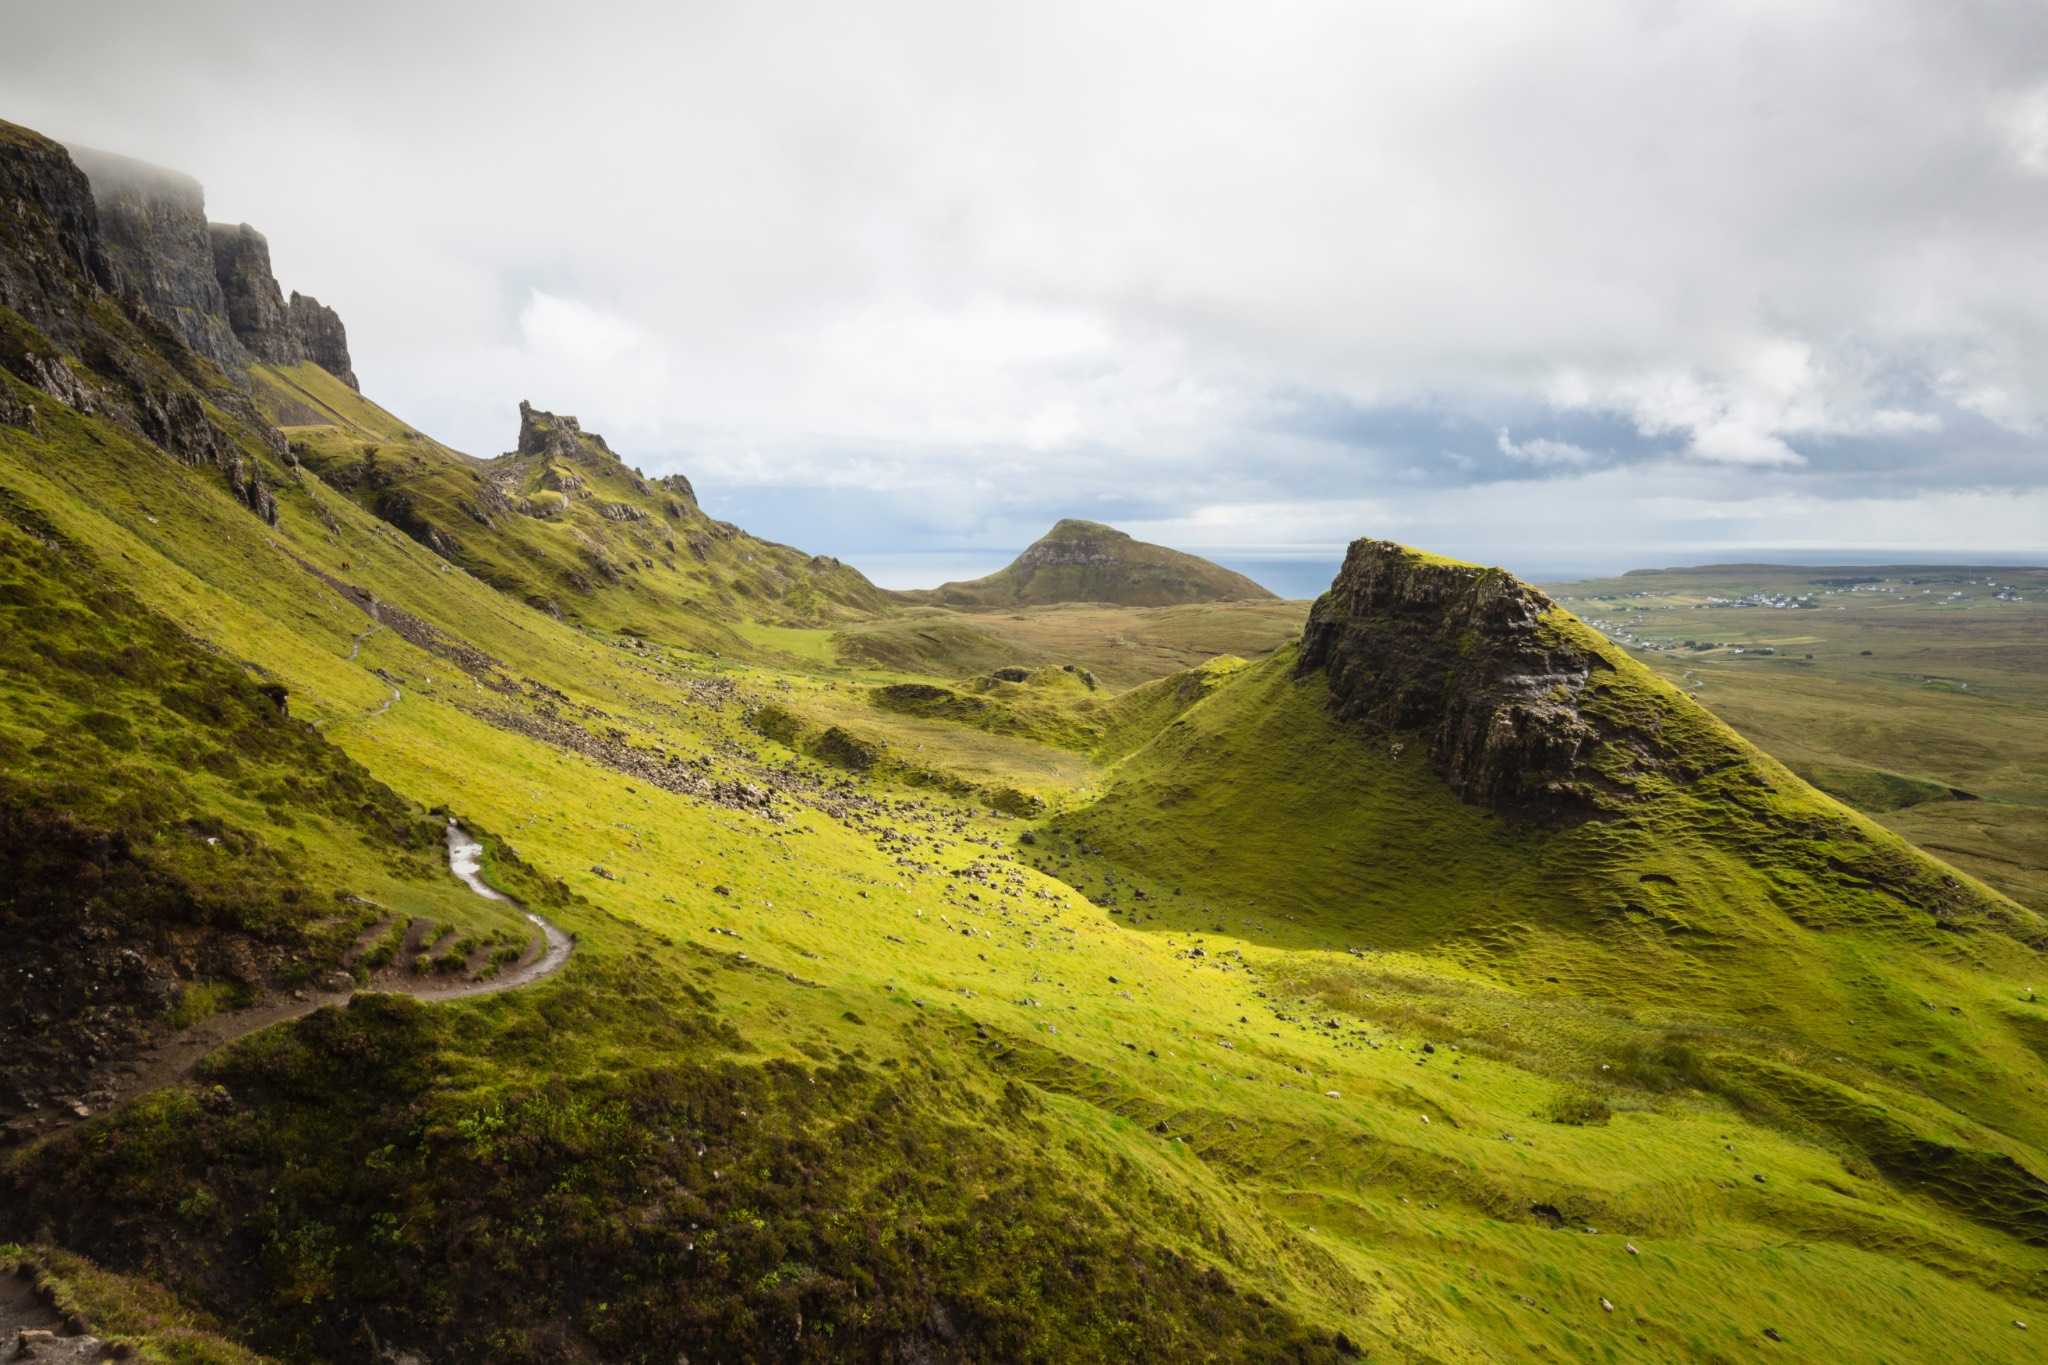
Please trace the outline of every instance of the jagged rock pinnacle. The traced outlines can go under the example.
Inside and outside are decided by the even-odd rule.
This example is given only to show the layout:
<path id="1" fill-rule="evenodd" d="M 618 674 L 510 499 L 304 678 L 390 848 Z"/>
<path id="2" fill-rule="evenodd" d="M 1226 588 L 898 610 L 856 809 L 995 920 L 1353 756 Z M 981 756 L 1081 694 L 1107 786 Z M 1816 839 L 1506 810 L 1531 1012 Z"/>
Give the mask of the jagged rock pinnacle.
<path id="1" fill-rule="evenodd" d="M 615 459 L 601 435 L 583 432 L 577 417 L 550 413 L 533 407 L 529 401 L 522 400 L 519 405 L 521 424 L 516 453 L 572 459 L 590 454 L 594 450 Z"/>

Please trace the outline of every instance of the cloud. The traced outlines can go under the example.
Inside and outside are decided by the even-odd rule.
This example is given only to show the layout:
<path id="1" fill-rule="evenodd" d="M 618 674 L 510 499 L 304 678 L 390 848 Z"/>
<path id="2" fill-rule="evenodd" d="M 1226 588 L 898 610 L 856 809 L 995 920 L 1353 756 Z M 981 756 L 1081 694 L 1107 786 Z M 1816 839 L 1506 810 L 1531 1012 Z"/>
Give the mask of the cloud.
<path id="1" fill-rule="evenodd" d="M 186 169 L 205 181 L 215 215 L 263 227 L 283 280 L 342 311 L 367 390 L 413 423 L 479 453 L 509 445 L 518 398 L 576 414 L 649 470 L 680 468 L 778 537 L 828 552 L 879 542 L 996 543 L 1064 510 L 1116 515 L 1264 544 L 1329 534 L 1340 513 L 1433 531 L 1441 496 L 1481 525 L 1529 507 L 1529 491 L 1615 477 L 1599 515 L 1551 507 L 1559 544 L 1618 536 L 1633 488 L 1685 486 L 1697 515 L 1657 523 L 1733 536 L 1754 481 L 1796 487 L 1807 508 L 2048 486 L 2048 276 L 2038 254 L 2048 147 L 2048 7 L 1975 1 L 1813 0 L 1809 3 L 1449 0 L 1425 8 L 1313 2 L 1276 7 L 1057 0 L 1022 8 L 885 0 L 870 6 L 617 3 L 563 21 L 557 5 L 364 2 L 348 20 L 246 0 L 175 6 L 17 6 L 0 63 L 9 119 Z"/>
<path id="2" fill-rule="evenodd" d="M 1512 440 L 1506 427 L 1497 432 L 1497 448 L 1501 454 L 1517 462 L 1547 467 L 1563 466 L 1576 467 L 1588 465 L 1596 458 L 1592 452 L 1572 443 L 1539 436 L 1518 442 Z"/>
<path id="3" fill-rule="evenodd" d="M 2048 82 L 2004 100 L 1994 113 L 1995 122 L 2006 139 L 2010 153 L 2021 168 L 2034 175 L 2048 175 Z"/>
<path id="4" fill-rule="evenodd" d="M 1804 462 L 1804 458 L 1791 448 L 1779 437 L 1748 422 L 1731 418 L 1697 423 L 1693 426 L 1688 447 L 1690 452 L 1705 460 L 1742 465 L 1796 465 Z"/>

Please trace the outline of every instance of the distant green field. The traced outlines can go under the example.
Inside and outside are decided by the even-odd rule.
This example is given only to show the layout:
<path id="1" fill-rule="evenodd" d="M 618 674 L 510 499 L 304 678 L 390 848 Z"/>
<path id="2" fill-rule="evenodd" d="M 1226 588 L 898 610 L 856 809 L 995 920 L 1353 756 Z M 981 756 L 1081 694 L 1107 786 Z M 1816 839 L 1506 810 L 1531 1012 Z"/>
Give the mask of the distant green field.
<path id="1" fill-rule="evenodd" d="M 2048 909 L 2048 569 L 1914 566 L 1887 568 L 1736 566 L 1634 572 L 1615 578 L 1546 585 L 1558 600 L 1687 690 L 1743 733 L 1810 781 L 2023 902 Z"/>

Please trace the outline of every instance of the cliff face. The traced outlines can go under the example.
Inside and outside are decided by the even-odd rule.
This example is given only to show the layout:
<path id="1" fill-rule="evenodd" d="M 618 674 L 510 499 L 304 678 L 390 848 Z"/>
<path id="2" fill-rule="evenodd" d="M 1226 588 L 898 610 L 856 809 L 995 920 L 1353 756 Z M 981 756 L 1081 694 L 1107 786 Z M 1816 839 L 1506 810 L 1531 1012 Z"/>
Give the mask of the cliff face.
<path id="1" fill-rule="evenodd" d="M 336 313 L 310 296 L 293 293 L 287 302 L 272 269 L 267 241 L 250 225 L 208 224 L 202 186 L 189 176 L 96 149 L 70 148 L 72 159 L 85 174 L 110 275 L 105 287 L 136 300 L 194 351 L 238 376 L 252 361 L 287 365 L 310 359 L 357 389 L 344 326 Z"/>
<path id="2" fill-rule="evenodd" d="M 1302 640 L 1297 673 L 1327 672 L 1332 709 L 1340 716 L 1394 732 L 1412 732 L 1427 742 L 1433 762 L 1462 800 L 1506 810 L 1559 813 L 1586 808 L 1599 784 L 1590 764 L 1597 747 L 1611 737 L 1581 706 L 1590 680 L 1610 665 L 1583 643 L 1544 619 L 1556 607 L 1546 595 L 1504 572 L 1435 559 L 1384 540 L 1354 541 L 1330 590 L 1314 604 Z"/>
<path id="3" fill-rule="evenodd" d="M 26 387 L 17 390 L 0 381 L 0 421 L 37 430 L 50 401 L 108 419 L 186 463 L 218 468 L 234 495 L 259 516 L 274 522 L 277 504 L 259 462 L 259 453 L 282 457 L 284 438 L 257 414 L 247 394 L 194 356 L 181 335 L 145 301 L 139 288 L 118 290 L 123 277 L 105 243 L 95 196 L 86 176 L 63 147 L 27 129 L 0 121 L 0 368 Z"/>
<path id="4" fill-rule="evenodd" d="M 291 365 L 306 359 L 304 348 L 291 326 L 282 293 L 272 270 L 267 240 L 251 226 L 214 224 L 208 226 L 214 270 L 224 301 L 227 319 L 237 339 L 254 359 L 270 364 Z"/>
<path id="5" fill-rule="evenodd" d="M 85 148 L 72 148 L 73 158 L 88 178 L 98 211 L 101 237 L 114 271 L 117 292 L 138 294 L 146 307 L 195 351 L 233 372 L 248 362 L 230 324 L 214 264 L 200 183 L 190 177 L 128 158 Z"/>
<path id="6" fill-rule="evenodd" d="M 100 240 L 97 209 L 86 177 L 59 145 L 27 129 L 0 121 L 0 249 L 0 304 L 21 316 L 62 347 L 75 347 L 84 335 L 87 309 L 94 289 L 112 287 L 114 274 Z"/>
<path id="7" fill-rule="evenodd" d="M 319 303 L 317 299 L 294 291 L 290 296 L 287 309 L 289 327 L 300 343 L 306 358 L 321 366 L 353 389 L 361 391 L 353 370 L 344 326 L 335 310 Z"/>

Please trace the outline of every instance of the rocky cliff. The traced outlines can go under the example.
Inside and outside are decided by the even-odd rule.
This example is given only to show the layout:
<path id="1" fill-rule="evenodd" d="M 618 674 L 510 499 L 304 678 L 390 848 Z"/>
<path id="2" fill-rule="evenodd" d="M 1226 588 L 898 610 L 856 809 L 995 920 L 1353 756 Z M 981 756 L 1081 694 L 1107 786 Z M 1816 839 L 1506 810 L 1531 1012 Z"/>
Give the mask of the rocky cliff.
<path id="1" fill-rule="evenodd" d="M 351 388 L 360 391 L 360 385 L 353 371 L 344 325 L 335 310 L 322 304 L 314 297 L 293 291 L 287 305 L 288 324 L 308 359 L 319 365 Z"/>
<path id="2" fill-rule="evenodd" d="M 30 130 L 0 121 L 0 367 L 19 387 L 0 377 L 0 421 L 38 431 L 51 403 L 108 419 L 189 464 L 214 466 L 236 497 L 258 515 L 274 522 L 277 502 L 259 461 L 286 453 L 283 437 L 256 413 L 247 393 L 231 384 L 220 370 L 199 360 L 171 324 L 147 305 L 138 288 L 120 289 L 122 274 L 106 244 L 95 196 L 85 174 L 62 146 Z"/>
<path id="3" fill-rule="evenodd" d="M 238 341 L 257 361 L 279 365 L 297 364 L 306 358 L 304 347 L 291 325 L 290 317 L 271 265 L 267 239 L 247 223 L 238 225 L 210 224 L 209 233 L 214 268 L 224 300 L 228 320 Z"/>
<path id="4" fill-rule="evenodd" d="M 1529 813 L 1580 811 L 1594 803 L 1605 781 L 1594 759 L 1602 744 L 1622 738 L 1584 706 L 1590 681 L 1610 667 L 1582 633 L 1560 627 L 1563 614 L 1546 595 L 1505 572 L 1439 559 L 1384 540 L 1354 541 L 1330 590 L 1315 602 L 1303 635 L 1297 671 L 1327 673 L 1332 710 L 1347 719 L 1422 739 L 1447 783 L 1467 802 Z"/>
<path id="5" fill-rule="evenodd" d="M 230 324 L 215 266 L 200 183 L 191 177 L 129 158 L 76 146 L 71 155 L 89 181 L 98 212 L 101 239 L 114 271 L 116 291 L 133 294 L 192 349 L 232 372 L 247 363 L 247 357 Z"/>
<path id="6" fill-rule="evenodd" d="M 294 291 L 288 302 L 275 276 L 266 239 L 250 225 L 209 224 L 200 182 L 180 173 L 91 148 L 73 146 L 70 157 L 88 181 L 101 244 L 111 273 L 105 287 L 137 301 L 193 350 L 239 376 L 252 361 L 289 366 L 310 359 L 357 389 L 343 324 L 334 310 Z"/>
<path id="7" fill-rule="evenodd" d="M 75 347 L 85 334 L 87 309 L 94 289 L 112 288 L 114 273 L 101 242 L 97 209 L 86 177 L 59 145 L 29 130 L 0 121 L 0 230 L 0 305 L 20 316 L 61 347 Z"/>

